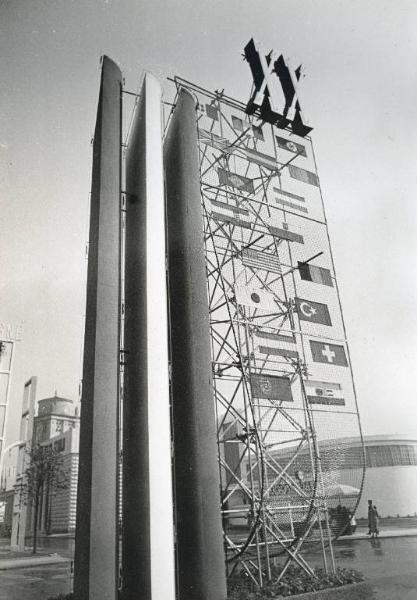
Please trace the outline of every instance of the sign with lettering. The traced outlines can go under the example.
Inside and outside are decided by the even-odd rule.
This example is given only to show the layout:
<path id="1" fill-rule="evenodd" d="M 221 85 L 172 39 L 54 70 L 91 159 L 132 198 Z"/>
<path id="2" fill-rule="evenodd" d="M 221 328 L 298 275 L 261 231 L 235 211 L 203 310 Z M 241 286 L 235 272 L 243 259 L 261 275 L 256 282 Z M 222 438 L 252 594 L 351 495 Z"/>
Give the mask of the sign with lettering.
<path id="1" fill-rule="evenodd" d="M 304 137 L 312 130 L 301 107 L 300 100 L 300 81 L 302 73 L 300 65 L 297 69 L 293 68 L 289 60 L 273 52 L 265 53 L 259 43 L 252 39 L 245 47 L 244 54 L 250 66 L 252 72 L 255 88 L 251 98 L 246 108 L 247 114 L 255 114 L 263 120 L 280 128 L 290 127 L 295 134 Z"/>

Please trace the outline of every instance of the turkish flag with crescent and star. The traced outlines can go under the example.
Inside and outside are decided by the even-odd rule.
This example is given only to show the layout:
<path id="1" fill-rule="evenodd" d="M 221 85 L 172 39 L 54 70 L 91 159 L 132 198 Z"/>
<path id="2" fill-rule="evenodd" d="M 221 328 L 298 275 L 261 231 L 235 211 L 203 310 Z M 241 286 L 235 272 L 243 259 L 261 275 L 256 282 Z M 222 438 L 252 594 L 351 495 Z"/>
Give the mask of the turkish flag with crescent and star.
<path id="1" fill-rule="evenodd" d="M 348 366 L 347 358 L 344 347 L 341 345 L 319 342 L 310 340 L 310 344 L 313 361 L 338 366 Z"/>
<path id="2" fill-rule="evenodd" d="M 328 326 L 331 326 L 332 324 L 329 311 L 327 305 L 322 303 L 315 302 L 308 300 L 295 297 L 295 302 L 296 310 L 298 314 L 300 320 L 310 321 L 311 322 Z"/>

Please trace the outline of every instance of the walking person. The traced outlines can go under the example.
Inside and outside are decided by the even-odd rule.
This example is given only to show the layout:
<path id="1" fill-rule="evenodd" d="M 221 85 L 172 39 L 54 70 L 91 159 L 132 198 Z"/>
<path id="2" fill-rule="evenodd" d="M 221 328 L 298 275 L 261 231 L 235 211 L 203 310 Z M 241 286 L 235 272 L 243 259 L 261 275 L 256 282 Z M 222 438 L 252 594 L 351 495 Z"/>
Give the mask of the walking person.
<path id="1" fill-rule="evenodd" d="M 349 523 L 347 533 L 349 535 L 353 535 L 351 534 L 355 533 L 357 526 L 356 520 L 354 514 L 351 512 L 349 512 Z"/>
<path id="2" fill-rule="evenodd" d="M 374 538 L 378 536 L 379 532 L 379 515 L 376 507 L 375 505 L 371 507 L 370 511 L 368 508 L 368 514 L 369 528 L 371 536 L 371 538 Z"/>
<path id="3" fill-rule="evenodd" d="M 367 535 L 371 535 L 371 523 L 373 507 L 372 500 L 368 500 L 368 531 Z"/>
<path id="4" fill-rule="evenodd" d="M 374 504 L 373 509 L 374 518 L 375 528 L 375 536 L 378 537 L 379 533 L 379 515 L 377 509 L 377 508 Z"/>

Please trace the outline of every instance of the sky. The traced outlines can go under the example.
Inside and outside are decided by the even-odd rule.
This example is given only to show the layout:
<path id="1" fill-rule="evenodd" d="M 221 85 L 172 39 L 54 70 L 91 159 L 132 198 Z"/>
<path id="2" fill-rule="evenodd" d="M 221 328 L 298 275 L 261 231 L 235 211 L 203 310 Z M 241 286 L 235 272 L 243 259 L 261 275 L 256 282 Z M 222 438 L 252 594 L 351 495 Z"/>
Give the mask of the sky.
<path id="1" fill-rule="evenodd" d="M 6 444 L 17 439 L 24 382 L 35 374 L 38 378 L 38 399 L 57 393 L 76 400 L 81 377 L 89 198 L 92 144 L 100 76 L 100 56 L 106 54 L 120 65 L 127 90 L 136 91 L 144 69 L 152 72 L 164 83 L 166 77 L 178 75 L 210 90 L 225 89 L 226 94 L 245 102 L 251 90 L 251 73 L 241 54 L 250 37 L 304 65 L 303 108 L 314 128 L 312 135 L 324 199 L 352 361 L 364 434 L 407 434 L 417 437 L 417 379 L 414 375 L 417 347 L 416 307 L 417 303 L 417 212 L 415 207 L 417 136 L 417 5 L 414 0 L 171 0 L 79 0 L 0 0 L 0 54 L 3 60 L 0 88 L 0 322 L 24 323 L 23 339 L 16 344 Z"/>

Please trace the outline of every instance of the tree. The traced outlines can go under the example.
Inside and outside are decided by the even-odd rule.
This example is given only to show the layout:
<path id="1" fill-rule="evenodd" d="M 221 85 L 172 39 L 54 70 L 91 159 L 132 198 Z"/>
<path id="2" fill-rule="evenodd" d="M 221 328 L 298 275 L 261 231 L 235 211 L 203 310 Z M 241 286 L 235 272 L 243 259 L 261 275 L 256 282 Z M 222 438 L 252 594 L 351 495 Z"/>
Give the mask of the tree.
<path id="1" fill-rule="evenodd" d="M 45 490 L 48 490 L 48 496 L 56 494 L 61 489 L 67 489 L 69 485 L 68 477 L 64 467 L 62 454 L 53 448 L 52 444 L 46 445 L 39 445 L 39 444 L 27 448 L 27 466 L 25 470 L 20 490 L 25 504 L 31 504 L 33 512 L 33 554 L 35 554 L 37 549 L 38 518 L 39 514 L 40 501 Z"/>

